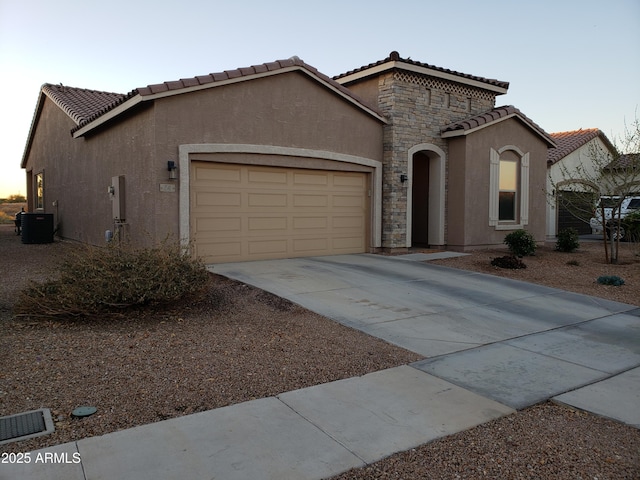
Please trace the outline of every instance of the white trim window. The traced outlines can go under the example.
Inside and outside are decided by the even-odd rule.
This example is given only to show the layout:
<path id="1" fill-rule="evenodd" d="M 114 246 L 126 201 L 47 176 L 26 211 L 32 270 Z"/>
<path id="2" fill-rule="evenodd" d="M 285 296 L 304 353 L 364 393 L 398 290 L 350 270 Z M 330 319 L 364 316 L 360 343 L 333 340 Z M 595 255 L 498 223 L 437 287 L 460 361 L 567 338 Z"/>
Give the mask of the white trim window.
<path id="1" fill-rule="evenodd" d="M 38 210 L 44 210 L 44 176 L 43 171 L 35 175 L 35 203 L 34 207 Z"/>
<path id="2" fill-rule="evenodd" d="M 489 226 L 495 227 L 496 230 L 507 230 L 523 228 L 528 222 L 529 198 L 529 153 L 524 153 L 517 147 L 510 145 L 497 150 L 490 149 L 490 188 L 489 211 Z"/>

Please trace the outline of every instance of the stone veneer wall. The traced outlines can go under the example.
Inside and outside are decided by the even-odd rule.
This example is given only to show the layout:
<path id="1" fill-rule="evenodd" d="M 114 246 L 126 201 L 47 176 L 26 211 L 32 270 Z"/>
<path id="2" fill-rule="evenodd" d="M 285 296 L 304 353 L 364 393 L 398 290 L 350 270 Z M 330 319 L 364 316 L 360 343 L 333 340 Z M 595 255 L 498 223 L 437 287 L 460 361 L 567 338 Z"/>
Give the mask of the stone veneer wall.
<path id="1" fill-rule="evenodd" d="M 400 176 L 408 171 L 408 152 L 411 147 L 423 143 L 428 143 L 438 146 L 448 155 L 448 142 L 440 136 L 440 127 L 489 111 L 495 107 L 495 94 L 492 92 L 415 73 L 398 70 L 381 75 L 378 80 L 378 106 L 390 118 L 390 123 L 384 129 L 384 149 L 382 243 L 384 249 L 392 250 L 407 247 L 407 183 L 401 183 Z"/>

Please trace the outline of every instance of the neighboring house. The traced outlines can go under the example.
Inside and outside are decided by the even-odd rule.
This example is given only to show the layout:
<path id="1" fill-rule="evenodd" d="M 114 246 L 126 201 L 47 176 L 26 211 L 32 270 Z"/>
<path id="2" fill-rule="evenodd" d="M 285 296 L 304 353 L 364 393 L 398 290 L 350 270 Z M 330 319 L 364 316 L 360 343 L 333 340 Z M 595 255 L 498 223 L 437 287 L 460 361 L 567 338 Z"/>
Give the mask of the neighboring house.
<path id="1" fill-rule="evenodd" d="M 628 153 L 623 154 L 616 158 L 610 163 L 604 167 L 603 171 L 610 185 L 614 185 L 618 187 L 618 194 L 621 190 L 627 194 L 640 194 L 640 153 Z"/>
<path id="2" fill-rule="evenodd" d="M 590 185 L 589 182 L 598 178 L 600 173 L 596 170 L 605 164 L 596 158 L 602 155 L 610 155 L 614 158 L 616 149 L 603 132 L 595 128 L 549 134 L 556 141 L 557 147 L 549 149 L 547 160 L 548 167 L 547 190 L 548 194 L 547 211 L 547 238 L 555 238 L 558 232 L 566 228 L 574 228 L 581 234 L 591 234 L 589 220 L 593 215 L 593 210 L 599 196 L 597 185 Z"/>
<path id="3" fill-rule="evenodd" d="M 27 173 L 28 209 L 54 213 L 59 236 L 100 245 L 107 231 L 116 231 L 142 246 L 172 236 L 192 245 L 197 256 L 210 263 L 258 259 L 348 253 L 405 250 L 412 245 L 445 247 L 461 250 L 502 244 L 505 234 L 520 227 L 531 231 L 538 242 L 545 239 L 545 189 L 547 148 L 556 146 L 552 138 L 513 106 L 495 108 L 495 96 L 507 93 L 508 83 L 455 72 L 406 59 L 393 52 L 388 58 L 331 79 L 297 58 L 139 88 L 124 95 L 46 84 L 42 87 L 22 163 Z"/>

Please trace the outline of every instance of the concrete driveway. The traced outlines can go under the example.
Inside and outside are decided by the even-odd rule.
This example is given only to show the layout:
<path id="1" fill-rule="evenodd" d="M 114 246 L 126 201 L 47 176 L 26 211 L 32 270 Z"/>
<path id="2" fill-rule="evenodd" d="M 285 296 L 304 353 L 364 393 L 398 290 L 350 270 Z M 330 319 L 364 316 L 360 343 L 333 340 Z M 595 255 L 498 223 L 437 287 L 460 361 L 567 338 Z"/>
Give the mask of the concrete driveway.
<path id="1" fill-rule="evenodd" d="M 554 397 L 588 410 L 596 411 L 609 405 L 611 411 L 597 412 L 639 426 L 640 380 L 640 308 L 634 306 L 532 284 L 430 264 L 410 255 L 393 257 L 362 254 L 224 264 L 212 267 L 213 272 L 259 287 L 341 323 L 423 355 L 426 359 L 411 366 L 514 408 L 519 409 Z"/>
<path id="2" fill-rule="evenodd" d="M 81 463 L 40 463 L 0 465 L 0 480 L 19 478 L 63 480 L 97 478 L 127 478 L 160 480 L 178 478 L 259 478 L 320 480 L 477 425 L 551 398 L 640 428 L 640 308 L 544 287 L 417 262 L 422 256 L 387 257 L 370 254 L 216 265 L 212 271 L 265 289 L 333 319 L 424 355 L 423 361 L 223 407 L 44 449 L 44 454 L 81 458 Z"/>

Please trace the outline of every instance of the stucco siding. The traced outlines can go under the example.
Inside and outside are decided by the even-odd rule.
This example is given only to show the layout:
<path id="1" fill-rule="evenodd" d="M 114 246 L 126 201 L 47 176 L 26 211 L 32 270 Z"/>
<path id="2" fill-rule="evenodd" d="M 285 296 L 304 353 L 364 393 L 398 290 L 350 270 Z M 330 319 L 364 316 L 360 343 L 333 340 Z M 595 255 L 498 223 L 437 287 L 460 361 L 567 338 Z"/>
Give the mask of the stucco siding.
<path id="1" fill-rule="evenodd" d="M 291 73 L 257 79 L 198 92 L 170 97 L 156 101 L 155 114 L 156 118 L 158 154 L 175 155 L 179 144 L 211 143 L 234 144 L 256 144 L 295 147 L 331 151 L 381 160 L 382 150 L 381 146 L 382 132 L 381 122 L 366 114 L 300 73 Z"/>
<path id="2" fill-rule="evenodd" d="M 126 213 L 123 231 L 135 245 L 148 245 L 170 236 L 178 240 L 180 216 L 180 179 L 170 180 L 166 162 L 179 163 L 179 147 L 186 144 L 242 144 L 290 147 L 331 152 L 382 161 L 382 122 L 300 73 L 293 72 L 144 102 L 75 140 L 70 133 L 75 124 L 51 99 L 45 98 L 26 163 L 26 169 L 32 176 L 44 170 L 45 212 L 54 213 L 60 237 L 95 244 L 104 244 L 106 230 L 119 230 L 113 219 L 111 198 L 107 190 L 114 176 L 124 176 Z M 276 155 L 268 159 L 273 164 L 279 163 Z"/>
<path id="3" fill-rule="evenodd" d="M 546 166 L 547 144 L 515 118 L 512 118 L 451 141 L 454 150 L 450 150 L 450 181 L 448 194 L 449 204 L 449 231 L 448 246 L 457 249 L 468 249 L 502 244 L 506 234 L 518 228 L 523 228 L 533 234 L 535 240 L 541 242 L 545 240 L 546 198 Z M 490 175 L 490 149 L 498 151 L 506 147 L 515 147 L 524 154 L 529 154 L 528 221 L 526 225 L 501 228 L 489 224 Z M 503 155 L 516 155 L 515 151 L 507 149 Z"/>

